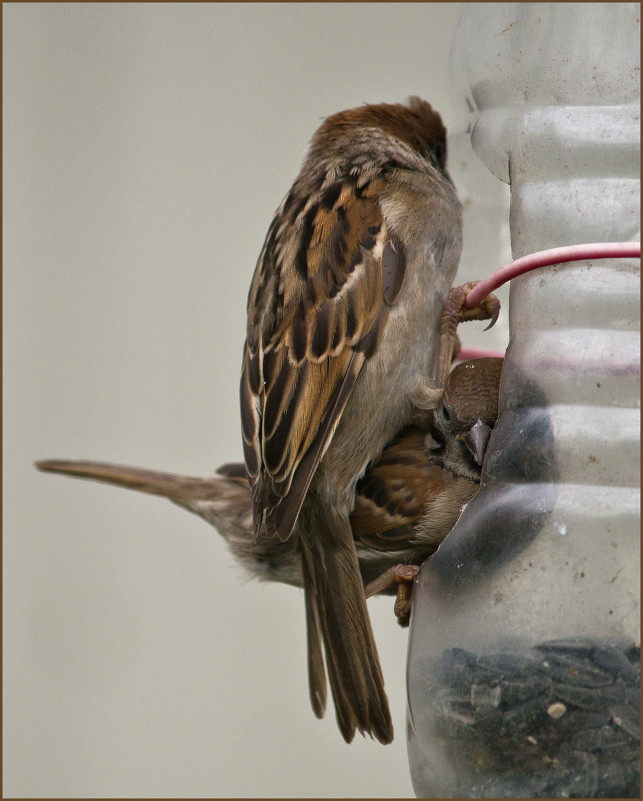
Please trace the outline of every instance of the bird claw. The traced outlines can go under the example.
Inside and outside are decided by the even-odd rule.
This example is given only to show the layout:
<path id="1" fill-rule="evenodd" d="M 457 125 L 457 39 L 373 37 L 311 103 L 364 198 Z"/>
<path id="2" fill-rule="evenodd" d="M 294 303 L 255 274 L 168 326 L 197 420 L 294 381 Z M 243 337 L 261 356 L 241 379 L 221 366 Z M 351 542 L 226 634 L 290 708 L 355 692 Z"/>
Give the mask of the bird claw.
<path id="1" fill-rule="evenodd" d="M 479 281 L 471 281 L 451 289 L 445 307 L 445 314 L 455 314 L 459 323 L 474 320 L 490 320 L 490 324 L 484 330 L 491 328 L 497 321 L 500 310 L 500 301 L 495 295 L 489 294 L 478 304 L 470 309 L 465 306 L 467 296 L 472 289 L 480 283 Z"/>
<path id="2" fill-rule="evenodd" d="M 490 323 L 485 330 L 491 328 L 497 320 L 500 312 L 500 302 L 496 296 L 492 294 L 488 295 L 478 304 L 472 308 L 466 308 L 466 299 L 470 291 L 481 282 L 477 281 L 471 281 L 450 290 L 443 311 L 441 325 L 441 339 L 437 365 L 437 373 L 436 378 L 439 386 L 444 386 L 449 372 L 454 353 L 459 347 L 456 330 L 459 323 L 474 320 L 485 320 L 490 319 Z"/>
<path id="3" fill-rule="evenodd" d="M 419 570 L 419 565 L 399 564 L 388 569 L 376 579 L 368 584 L 365 589 L 365 594 L 367 598 L 384 591 L 392 586 L 398 585 L 394 611 L 400 626 L 405 627 L 409 625 L 412 602 L 412 588 Z"/>

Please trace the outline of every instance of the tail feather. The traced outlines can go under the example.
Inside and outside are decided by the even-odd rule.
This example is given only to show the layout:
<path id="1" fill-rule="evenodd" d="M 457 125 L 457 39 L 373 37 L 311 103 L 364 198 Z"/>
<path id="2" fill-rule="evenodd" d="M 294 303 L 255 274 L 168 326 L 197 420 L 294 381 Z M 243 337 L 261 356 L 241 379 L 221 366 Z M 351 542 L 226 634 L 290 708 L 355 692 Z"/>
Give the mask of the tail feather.
<path id="1" fill-rule="evenodd" d="M 268 565 L 279 562 L 280 580 L 301 586 L 300 555 L 306 601 L 309 683 L 311 703 L 316 716 L 322 717 L 326 706 L 326 670 L 334 700 L 338 725 L 345 740 L 349 743 L 357 730 L 387 744 L 393 738 L 393 729 L 378 656 L 371 628 L 349 518 L 308 502 L 303 505 L 300 533 L 286 552 L 284 544 L 270 538 L 262 538 L 263 548 L 253 541 L 250 511 L 250 491 L 246 480 L 236 465 L 223 467 L 223 477 L 196 478 L 135 468 L 116 464 L 82 461 L 47 460 L 35 464 L 40 470 L 95 480 L 164 497 L 198 514 L 219 529 L 235 553 L 254 572 L 264 574 Z"/>
<path id="2" fill-rule="evenodd" d="M 316 604 L 312 601 L 312 593 L 306 592 L 305 597 L 308 646 L 308 661 L 309 691 L 312 708 L 316 717 L 320 718 L 324 716 L 326 704 L 327 687 L 320 633 L 320 626 Z"/>
<path id="3" fill-rule="evenodd" d="M 57 473 L 94 480 L 168 498 L 172 500 L 183 501 L 190 499 L 196 500 L 200 499 L 209 500 L 216 494 L 216 485 L 221 482 L 215 478 L 199 478 L 154 471 L 117 464 L 88 461 L 44 460 L 35 463 L 38 469 L 47 472 Z"/>
<path id="4" fill-rule="evenodd" d="M 348 690 L 345 684 L 341 679 L 341 668 L 333 654 L 330 654 L 328 658 L 328 670 L 329 680 L 334 701 L 336 720 L 339 729 L 345 741 L 349 743 L 353 740 L 356 728 L 362 735 L 366 732 L 360 722 L 361 718 L 355 716 L 351 702 L 351 697 L 347 694 Z"/>
<path id="5" fill-rule="evenodd" d="M 301 529 L 300 540 L 303 562 L 306 603 L 315 608 L 323 641 L 327 667 L 339 728 L 347 743 L 352 740 L 355 730 L 371 735 L 383 743 L 390 742 L 394 734 L 378 655 L 371 627 L 350 526 L 347 518 L 328 510 L 315 507 L 311 517 Z M 319 632 L 314 637 L 309 629 L 309 655 L 315 639 L 319 640 Z"/>
<path id="6" fill-rule="evenodd" d="M 243 464 L 226 464 L 219 468 L 217 476 L 198 478 L 131 467 L 117 464 L 88 461 L 48 460 L 35 463 L 37 468 L 44 471 L 92 480 L 163 497 L 207 521 L 219 532 L 234 555 L 252 575 L 263 580 L 277 581 L 299 587 L 303 585 L 300 557 L 296 541 L 280 543 L 265 536 L 254 542 L 250 489 Z M 320 652 L 317 660 L 322 672 L 316 683 L 322 694 L 317 705 L 318 715 L 323 714 L 326 684 L 323 672 L 323 660 Z"/>

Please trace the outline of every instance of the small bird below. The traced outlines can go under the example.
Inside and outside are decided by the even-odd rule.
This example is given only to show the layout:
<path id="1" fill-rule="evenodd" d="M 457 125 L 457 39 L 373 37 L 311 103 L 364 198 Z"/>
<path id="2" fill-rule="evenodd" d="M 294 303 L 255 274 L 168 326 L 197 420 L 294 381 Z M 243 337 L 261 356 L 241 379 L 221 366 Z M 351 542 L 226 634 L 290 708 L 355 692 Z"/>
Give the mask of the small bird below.
<path id="1" fill-rule="evenodd" d="M 442 401 L 433 414 L 433 420 L 427 432 L 413 426 L 402 430 L 357 483 L 355 506 L 350 517 L 361 577 L 368 597 L 377 594 L 398 594 L 396 613 L 402 625 L 409 625 L 409 587 L 420 565 L 431 555 L 456 523 L 463 508 L 476 494 L 488 438 L 497 418 L 499 385 L 503 359 L 485 358 L 461 363 L 450 374 Z M 259 579 L 303 587 L 301 556 L 294 540 L 281 542 L 264 534 L 255 540 L 250 489 L 243 463 L 224 464 L 213 477 L 197 478 L 100 462 L 47 460 L 35 463 L 43 471 L 90 479 L 164 497 L 205 519 L 222 535 L 233 555 L 251 575 Z"/>

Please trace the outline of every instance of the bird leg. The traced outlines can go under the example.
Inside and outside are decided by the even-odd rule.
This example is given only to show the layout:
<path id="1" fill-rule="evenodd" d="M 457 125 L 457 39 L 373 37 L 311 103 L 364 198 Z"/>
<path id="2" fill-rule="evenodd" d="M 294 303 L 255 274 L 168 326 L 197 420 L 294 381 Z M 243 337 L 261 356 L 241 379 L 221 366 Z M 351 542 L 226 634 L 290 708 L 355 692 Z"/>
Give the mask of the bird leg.
<path id="1" fill-rule="evenodd" d="M 457 328 L 460 323 L 472 320 L 491 320 L 489 328 L 495 324 L 500 310 L 500 303 L 497 297 L 491 294 L 486 297 L 475 307 L 468 309 L 465 305 L 467 295 L 480 281 L 472 281 L 451 289 L 447 297 L 441 319 L 440 342 L 435 381 L 418 389 L 411 398 L 414 410 L 411 423 L 422 430 L 428 430 L 433 418 L 433 410 L 440 404 L 452 363 L 461 349 L 461 343 L 457 333 Z"/>
<path id="2" fill-rule="evenodd" d="M 498 317 L 500 309 L 500 303 L 497 297 L 491 294 L 484 298 L 479 304 L 472 308 L 466 308 L 465 304 L 467 295 L 479 282 L 473 281 L 451 289 L 446 301 L 441 320 L 440 347 L 437 364 L 436 377 L 436 383 L 438 387 L 444 387 L 450 370 L 452 361 L 460 349 L 460 343 L 456 331 L 459 323 L 474 320 L 491 320 L 486 330 L 494 325 Z"/>
<path id="3" fill-rule="evenodd" d="M 388 569 L 365 587 L 365 594 L 367 598 L 382 592 L 390 587 L 397 585 L 397 593 L 394 610 L 400 626 L 405 627 L 409 626 L 412 598 L 412 588 L 420 566 L 407 564 L 398 564 Z"/>

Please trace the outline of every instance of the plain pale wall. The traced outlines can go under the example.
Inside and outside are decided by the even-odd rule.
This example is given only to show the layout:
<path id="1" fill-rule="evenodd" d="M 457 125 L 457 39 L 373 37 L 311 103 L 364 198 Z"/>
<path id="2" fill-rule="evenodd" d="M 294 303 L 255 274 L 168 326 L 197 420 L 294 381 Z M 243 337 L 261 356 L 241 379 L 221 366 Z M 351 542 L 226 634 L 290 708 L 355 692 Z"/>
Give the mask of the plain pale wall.
<path id="1" fill-rule="evenodd" d="M 418 93 L 439 108 L 448 126 L 457 121 L 461 105 L 448 80 L 448 55 L 458 4 L 4 4 L 5 242 L 5 531 L 5 797 L 412 797 L 405 745 L 405 666 L 407 634 L 394 623 L 391 598 L 369 601 L 396 728 L 396 740 L 388 748 L 359 737 L 348 747 L 339 736 L 331 707 L 324 721 L 316 721 L 308 704 L 302 592 L 291 588 L 248 582 L 216 533 L 200 520 L 158 498 L 35 472 L 36 458 L 91 458 L 201 475 L 241 456 L 237 393 L 248 286 L 271 216 L 298 170 L 304 146 L 325 115 L 366 102 L 396 102 Z M 469 198 L 468 277 L 479 277 L 501 261 L 488 220 Z M 499 183 L 481 171 L 485 199 L 504 198 Z M 496 345 L 506 333 L 506 316 L 494 335 L 479 342 Z M 480 169 L 464 156 L 453 174 Z"/>

